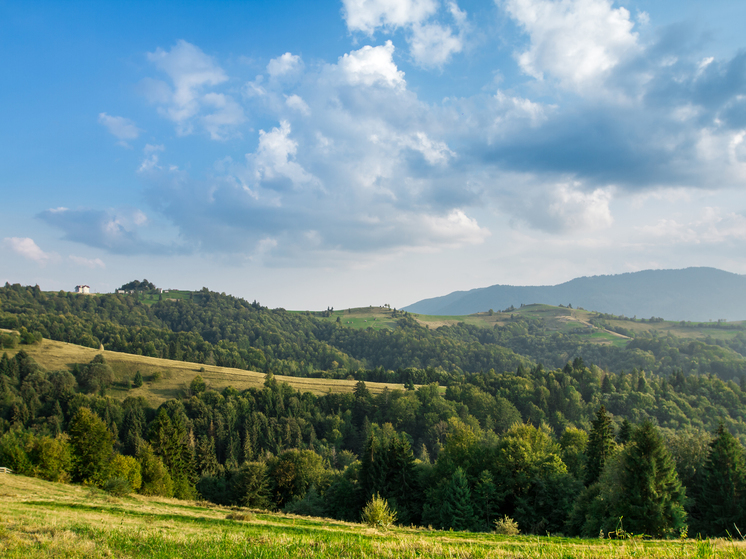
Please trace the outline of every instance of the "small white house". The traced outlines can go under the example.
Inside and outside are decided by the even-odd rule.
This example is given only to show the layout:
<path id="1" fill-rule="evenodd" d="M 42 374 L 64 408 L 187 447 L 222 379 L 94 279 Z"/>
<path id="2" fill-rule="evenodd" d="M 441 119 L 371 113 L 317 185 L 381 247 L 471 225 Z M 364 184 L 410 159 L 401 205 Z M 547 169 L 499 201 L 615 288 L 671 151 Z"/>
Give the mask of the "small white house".
<path id="1" fill-rule="evenodd" d="M 75 293 L 86 294 L 90 294 L 90 286 L 86 285 L 79 285 L 75 287 Z"/>

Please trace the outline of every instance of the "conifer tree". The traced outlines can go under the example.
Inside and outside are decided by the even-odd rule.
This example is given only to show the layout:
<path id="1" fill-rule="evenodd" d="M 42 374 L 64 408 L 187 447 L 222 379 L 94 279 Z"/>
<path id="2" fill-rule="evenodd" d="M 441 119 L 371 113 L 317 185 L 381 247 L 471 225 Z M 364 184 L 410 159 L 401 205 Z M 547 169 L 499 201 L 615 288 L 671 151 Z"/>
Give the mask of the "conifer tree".
<path id="1" fill-rule="evenodd" d="M 414 467 L 414 457 L 409 442 L 403 434 L 396 433 L 390 424 L 385 424 L 383 428 L 372 433 L 367 443 L 361 459 L 360 481 L 366 498 L 378 493 L 387 500 L 397 513 L 399 521 L 405 524 L 418 521 L 420 505 L 417 500 L 420 495 L 416 473 Z"/>
<path id="2" fill-rule="evenodd" d="M 474 489 L 474 512 L 480 530 L 490 530 L 492 521 L 495 516 L 497 501 L 497 487 L 494 482 L 494 478 L 489 470 L 484 470 L 480 475 Z"/>
<path id="3" fill-rule="evenodd" d="M 586 478 L 586 485 L 590 485 L 598 480 L 606 462 L 614 450 L 614 432 L 611 418 L 606 411 L 605 406 L 602 405 L 596 413 L 596 418 L 592 423 L 592 427 L 589 437 L 587 447 Z"/>
<path id="4" fill-rule="evenodd" d="M 187 499 L 194 497 L 194 487 L 193 483 L 194 471 L 194 454 L 188 433 L 181 417 L 177 413 L 172 420 L 165 409 L 161 408 L 150 427 L 149 440 L 156 454 L 161 457 L 168 470 L 173 482 L 174 496 L 178 498 Z"/>
<path id="5" fill-rule="evenodd" d="M 440 513 L 441 525 L 444 528 L 452 528 L 455 530 L 470 530 L 475 523 L 475 519 L 471 501 L 471 493 L 467 479 L 463 469 L 459 467 L 455 470 L 443 495 L 444 499 Z"/>
<path id="6" fill-rule="evenodd" d="M 686 514 L 684 508 L 685 490 L 681 485 L 675 469 L 675 465 L 659 433 L 652 423 L 647 421 L 635 430 L 622 458 L 623 467 L 616 500 L 611 510 L 613 519 L 623 518 L 623 527 L 627 532 L 662 537 L 676 535 L 685 526 Z"/>
<path id="7" fill-rule="evenodd" d="M 621 426 L 617 435 L 617 442 L 622 445 L 626 444 L 630 440 L 632 431 L 632 427 L 626 418 L 623 421 Z"/>
<path id="8" fill-rule="evenodd" d="M 699 519 L 698 526 L 708 536 L 725 536 L 737 534 L 736 527 L 743 530 L 746 518 L 743 500 L 746 495 L 745 489 L 746 471 L 744 464 L 743 449 L 738 441 L 720 424 L 715 439 L 711 442 L 709 456 L 703 469 L 697 509 Z"/>
<path id="9" fill-rule="evenodd" d="M 214 438 L 205 435 L 200 438 L 196 446 L 195 453 L 195 461 L 196 471 L 199 476 L 214 476 L 220 473 L 222 468 L 217 459 Z"/>

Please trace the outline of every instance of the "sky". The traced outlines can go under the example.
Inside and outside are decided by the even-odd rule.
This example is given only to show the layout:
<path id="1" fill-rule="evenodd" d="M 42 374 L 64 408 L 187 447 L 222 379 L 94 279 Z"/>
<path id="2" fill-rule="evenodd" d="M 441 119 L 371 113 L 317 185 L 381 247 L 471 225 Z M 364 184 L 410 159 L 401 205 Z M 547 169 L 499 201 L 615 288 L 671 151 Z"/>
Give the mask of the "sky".
<path id="1" fill-rule="evenodd" d="M 109 292 L 134 279 L 147 279 L 163 288 L 223 291 L 274 308 L 313 310 L 387 304 L 402 307 L 428 297 L 497 284 L 554 285 L 576 277 L 706 265 L 745 275 L 746 265 L 746 2 L 677 0 L 406 0 L 62 2 L 0 1 L 0 280 L 55 291 L 86 284 L 95 292 Z"/>

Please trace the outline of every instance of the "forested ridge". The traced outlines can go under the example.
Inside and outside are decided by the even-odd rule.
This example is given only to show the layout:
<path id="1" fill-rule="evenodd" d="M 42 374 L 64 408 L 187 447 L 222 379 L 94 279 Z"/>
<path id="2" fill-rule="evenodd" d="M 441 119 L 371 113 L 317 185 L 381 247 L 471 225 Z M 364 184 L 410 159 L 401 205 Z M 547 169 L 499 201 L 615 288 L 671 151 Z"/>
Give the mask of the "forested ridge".
<path id="1" fill-rule="evenodd" d="M 490 329 L 461 324 L 429 330 L 403 314 L 394 330 L 355 330 L 302 313 L 290 313 L 207 291 L 194 293 L 191 300 L 157 302 L 149 307 L 126 295 L 87 297 L 41 293 L 37 288 L 6 285 L 0 292 L 2 326 L 20 331 L 3 336 L 3 344 L 21 347 L 14 357 L 0 358 L 0 464 L 44 479 L 92 483 L 110 491 L 206 498 L 215 502 L 358 520 L 363 507 L 375 493 L 387 499 L 402 523 L 468 530 L 490 530 L 497 519 L 513 518 L 523 532 L 597 535 L 626 532 L 675 537 L 688 527 L 690 534 L 724 535 L 746 526 L 743 444 L 746 440 L 746 393 L 738 354 L 732 347 L 699 341 L 636 337 L 625 348 L 585 344 L 580 336 L 544 332 L 540 321 L 520 320 Z M 102 356 L 63 371 L 43 371 L 22 348 L 46 337 L 143 354 L 254 368 L 267 372 L 264 388 L 240 392 L 230 388 L 217 392 L 196 376 L 183 396 L 152 410 L 143 398 L 114 399 L 106 395 L 113 374 Z M 273 371 L 358 379 L 354 393 L 318 396 L 298 392 L 274 379 Z M 364 380 L 397 380 L 408 388 L 371 395 Z M 592 349 L 599 361 L 587 360 Z"/>
<path id="2" fill-rule="evenodd" d="M 107 349 L 142 355 L 299 376 L 321 374 L 343 378 L 362 369 L 436 369 L 450 373 L 501 371 L 539 364 L 556 369 L 577 358 L 617 373 L 635 368 L 666 376 L 681 371 L 686 374 L 714 374 L 726 380 L 739 379 L 746 374 L 746 330 L 726 340 L 695 340 L 673 337 L 636 337 L 623 347 L 594 343 L 581 333 L 550 332 L 541 320 L 518 317 L 504 325 L 487 328 L 462 323 L 430 330 L 405 313 L 397 313 L 396 329 L 346 329 L 342 324 L 317 319 L 312 313 L 293 313 L 203 289 L 189 294 L 189 299 L 158 301 L 150 307 L 130 294 L 111 294 L 89 297 L 68 293 L 46 294 L 38 288 L 7 284 L 0 289 L 0 327 L 39 332 L 43 337 L 98 348 L 102 343 Z M 603 314 L 596 321 L 603 323 Z"/>

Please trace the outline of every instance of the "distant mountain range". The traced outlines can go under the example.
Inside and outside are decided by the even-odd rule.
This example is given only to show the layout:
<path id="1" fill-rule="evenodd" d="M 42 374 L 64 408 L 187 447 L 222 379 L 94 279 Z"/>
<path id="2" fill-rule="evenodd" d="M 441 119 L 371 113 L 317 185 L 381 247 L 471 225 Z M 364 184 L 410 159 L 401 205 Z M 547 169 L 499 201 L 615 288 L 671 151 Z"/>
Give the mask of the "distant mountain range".
<path id="1" fill-rule="evenodd" d="M 648 270 L 625 274 L 582 277 L 554 286 L 519 286 L 501 285 L 456 292 L 440 297 L 425 299 L 403 308 L 410 312 L 429 315 L 467 315 L 492 309 L 496 311 L 523 304 L 538 303 L 579 307 L 589 310 L 641 318 L 660 317 L 669 320 L 705 321 L 723 319 L 731 321 L 746 319 L 746 276 L 706 267 L 693 267 L 679 270 Z"/>

